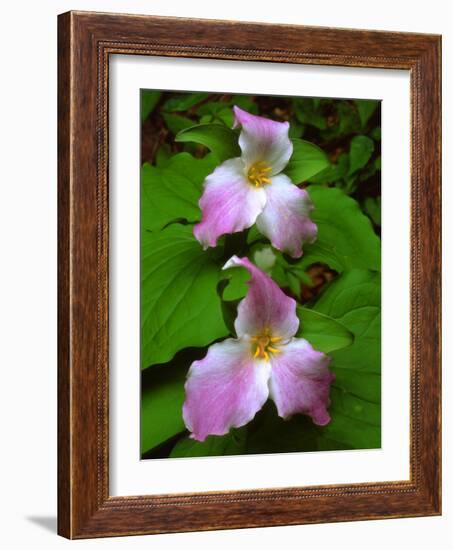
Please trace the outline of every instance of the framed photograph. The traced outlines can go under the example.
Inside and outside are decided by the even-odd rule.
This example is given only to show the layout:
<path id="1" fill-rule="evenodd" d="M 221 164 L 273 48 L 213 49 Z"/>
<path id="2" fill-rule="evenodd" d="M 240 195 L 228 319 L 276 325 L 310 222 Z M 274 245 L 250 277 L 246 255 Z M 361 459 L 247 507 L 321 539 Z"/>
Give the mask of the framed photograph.
<path id="1" fill-rule="evenodd" d="M 440 36 L 431 35 L 78 12 L 59 15 L 59 406 L 58 531 L 67 538 L 79 538 L 435 515 L 441 514 L 440 439 L 440 166 L 441 132 Z"/>

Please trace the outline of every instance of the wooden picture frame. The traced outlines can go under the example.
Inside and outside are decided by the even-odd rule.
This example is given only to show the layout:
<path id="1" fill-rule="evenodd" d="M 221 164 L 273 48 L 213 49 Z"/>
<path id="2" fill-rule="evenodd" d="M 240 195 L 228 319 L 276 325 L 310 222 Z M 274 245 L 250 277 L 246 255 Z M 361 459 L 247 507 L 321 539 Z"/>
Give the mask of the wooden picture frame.
<path id="1" fill-rule="evenodd" d="M 441 38 L 436 35 L 339 29 L 80 12 L 60 14 L 58 24 L 59 69 L 58 140 L 59 325 L 58 370 L 58 533 L 68 538 L 80 538 L 343 521 L 435 515 L 441 514 L 441 447 L 440 312 L 441 92 L 440 73 Z M 108 217 L 108 114 L 109 58 L 110 54 L 207 58 L 410 70 L 411 102 L 411 267 L 410 480 L 360 484 L 129 497 L 109 497 L 109 402 Z"/>

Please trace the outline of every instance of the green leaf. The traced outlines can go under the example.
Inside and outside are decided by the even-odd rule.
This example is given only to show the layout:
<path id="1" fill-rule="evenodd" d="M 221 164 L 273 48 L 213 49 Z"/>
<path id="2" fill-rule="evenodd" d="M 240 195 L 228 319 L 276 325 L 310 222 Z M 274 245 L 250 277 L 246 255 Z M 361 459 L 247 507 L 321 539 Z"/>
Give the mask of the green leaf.
<path id="1" fill-rule="evenodd" d="M 350 164 L 349 165 L 349 175 L 353 174 L 365 166 L 371 157 L 373 153 L 374 149 L 374 141 L 366 136 L 360 135 L 362 136 L 355 136 L 351 141 L 349 157 Z"/>
<path id="2" fill-rule="evenodd" d="M 338 121 L 336 125 L 326 131 L 326 133 L 330 139 L 343 137 L 360 131 L 360 118 L 354 104 L 349 101 L 341 101 L 335 104 L 336 108 Z"/>
<path id="3" fill-rule="evenodd" d="M 214 259 L 215 251 L 204 252 L 193 236 L 191 226 L 173 224 L 162 231 L 153 233 L 145 231 L 142 233 L 141 254 L 141 359 L 142 369 L 154 364 L 168 362 L 178 351 L 188 347 L 203 347 L 228 334 L 228 330 L 223 320 L 220 301 L 217 292 L 217 284 L 219 280 L 219 268 Z"/>
<path id="4" fill-rule="evenodd" d="M 223 291 L 222 296 L 223 300 L 230 301 L 241 299 L 246 295 L 248 287 L 247 283 L 250 278 L 250 274 L 247 269 L 240 267 L 234 267 L 228 269 L 224 272 L 227 285 Z"/>
<path id="5" fill-rule="evenodd" d="M 381 445 L 381 409 L 380 404 L 371 402 L 364 398 L 358 397 L 342 387 L 332 386 L 330 396 L 332 404 L 329 410 L 332 420 L 323 430 L 323 434 L 326 438 L 338 441 L 357 449 L 379 448 Z M 380 377 L 376 377 L 376 387 L 380 385 Z M 368 379 L 364 378 L 362 382 L 366 384 L 370 383 Z"/>
<path id="6" fill-rule="evenodd" d="M 380 446 L 381 354 L 381 310 L 380 273 L 362 270 L 352 270 L 335 280 L 323 293 L 314 306 L 315 311 L 328 315 L 348 328 L 354 335 L 354 341 L 351 346 L 331 353 L 332 361 L 331 367 L 336 376 L 334 384 L 335 389 L 331 395 L 332 404 L 329 410 L 333 421 L 323 429 L 323 433 L 330 438 L 347 443 L 356 448 L 374 448 Z"/>
<path id="7" fill-rule="evenodd" d="M 295 452 L 308 452 L 324 450 L 342 450 L 355 448 L 350 444 L 327 437 L 322 427 L 316 426 L 308 416 L 297 414 L 287 420 L 278 416 L 275 404 L 269 400 L 257 414 L 254 420 L 248 425 L 246 454 Z"/>
<path id="8" fill-rule="evenodd" d="M 295 114 L 300 123 L 312 126 L 320 130 L 323 130 L 327 128 L 327 120 L 319 110 L 320 102 L 312 98 L 294 98 L 294 106 Z"/>
<path id="9" fill-rule="evenodd" d="M 305 272 L 305 268 L 300 266 L 298 263 L 291 263 L 286 260 L 284 254 L 279 251 L 274 250 L 273 253 L 275 260 L 271 269 L 270 274 L 276 283 L 282 288 L 289 288 L 298 301 L 300 297 L 301 284 L 310 286 L 312 283 L 310 276 Z"/>
<path id="10" fill-rule="evenodd" d="M 237 134 L 232 130 L 224 126 L 217 124 L 201 124 L 186 129 L 178 133 L 175 139 L 178 142 L 193 142 L 201 144 L 207 147 L 217 158 L 221 162 L 227 159 L 240 156 L 240 151 Z"/>
<path id="11" fill-rule="evenodd" d="M 229 103 L 233 106 L 237 106 L 242 109 L 252 114 L 259 115 L 259 110 L 257 104 L 253 100 L 253 96 L 245 95 L 233 95 Z"/>
<path id="12" fill-rule="evenodd" d="M 161 167 L 162 167 L 168 164 L 171 160 L 173 155 L 172 154 L 169 144 L 165 143 L 164 143 L 157 149 L 155 161 L 156 166 Z"/>
<path id="13" fill-rule="evenodd" d="M 234 120 L 233 107 L 235 105 L 253 114 L 258 114 L 258 108 L 251 96 L 234 95 L 229 100 L 213 101 L 202 104 L 198 109 L 197 112 L 200 117 L 200 124 L 214 123 L 226 125 L 230 129 L 233 125 Z"/>
<path id="14" fill-rule="evenodd" d="M 160 229 L 170 222 L 181 219 L 191 222 L 199 220 L 201 214 L 198 205 L 198 201 L 202 193 L 202 184 L 207 175 L 213 171 L 217 161 L 210 154 L 201 159 L 196 159 L 187 153 L 180 153 L 170 158 L 161 166 L 152 166 L 146 163 L 142 166 L 141 176 L 142 194 L 141 214 L 142 218 L 141 223 L 142 228 L 149 230 Z"/>
<path id="15" fill-rule="evenodd" d="M 162 94 L 160 91 L 142 90 L 141 97 L 141 119 L 143 123 L 153 111 L 160 99 Z"/>
<path id="16" fill-rule="evenodd" d="M 372 220 L 374 224 L 380 226 L 381 224 L 381 197 L 373 198 L 375 197 L 367 197 L 364 201 L 364 210 Z"/>
<path id="17" fill-rule="evenodd" d="M 369 120 L 376 110 L 380 102 L 376 100 L 355 100 L 361 123 L 363 128 L 366 126 Z"/>
<path id="18" fill-rule="evenodd" d="M 361 182 L 365 182 L 376 174 L 380 169 L 380 155 L 374 161 L 370 162 L 358 173 L 353 176 L 354 178 L 358 178 Z"/>
<path id="19" fill-rule="evenodd" d="M 204 104 L 198 109 L 198 113 L 201 117 L 200 120 L 200 124 L 214 123 L 218 123 L 223 124 L 230 128 L 232 127 L 234 118 L 233 114 L 232 109 L 229 105 L 221 101 L 216 102 L 209 102 Z"/>
<path id="20" fill-rule="evenodd" d="M 321 172 L 307 179 L 311 183 L 323 184 L 336 183 L 341 182 L 348 172 L 349 168 L 349 154 L 343 153 L 339 155 L 336 163 L 332 163 L 325 169 Z"/>
<path id="21" fill-rule="evenodd" d="M 297 314 L 301 322 L 297 336 L 304 338 L 310 342 L 314 348 L 325 353 L 329 353 L 335 350 L 341 349 L 351 345 L 354 339 L 352 332 L 339 322 L 331 317 L 315 310 L 300 306 L 297 306 Z"/>
<path id="22" fill-rule="evenodd" d="M 381 127 L 379 126 L 375 128 L 370 132 L 370 136 L 376 141 L 380 141 L 381 139 Z"/>
<path id="23" fill-rule="evenodd" d="M 355 268 L 380 270 L 380 240 L 374 232 L 370 220 L 361 210 L 357 202 L 337 188 L 328 188 L 317 186 L 311 186 L 307 189 L 315 207 L 311 217 L 318 227 L 318 237 L 314 244 L 304 245 L 304 255 L 298 264 L 302 268 L 317 262 L 324 263 L 338 272 Z"/>
<path id="24" fill-rule="evenodd" d="M 306 126 L 300 123 L 299 123 L 297 119 L 292 119 L 291 122 L 288 133 L 288 134 L 291 140 L 292 139 L 296 138 L 297 139 L 302 137 L 304 132 L 305 127 Z"/>
<path id="25" fill-rule="evenodd" d="M 146 370 L 146 383 L 142 384 L 141 403 L 141 453 L 143 454 L 164 442 L 176 434 L 185 430 L 182 414 L 182 407 L 184 399 L 184 386 L 188 365 L 169 364 Z"/>
<path id="26" fill-rule="evenodd" d="M 176 135 L 181 131 L 193 125 L 194 123 L 190 118 L 182 116 L 169 113 L 163 113 L 162 115 L 166 124 L 167 128 L 175 135 Z"/>
<path id="27" fill-rule="evenodd" d="M 210 95 L 207 93 L 196 92 L 198 93 L 186 93 L 176 97 L 171 98 L 166 101 L 163 106 L 163 110 L 170 113 L 186 111 L 197 104 L 205 99 Z"/>
<path id="28" fill-rule="evenodd" d="M 196 441 L 187 437 L 181 440 L 175 445 L 170 454 L 170 458 L 183 457 L 218 456 L 227 455 L 239 455 L 244 454 L 246 439 L 246 427 L 238 429 L 233 429 L 227 434 L 223 436 L 210 436 L 203 442 Z"/>
<path id="29" fill-rule="evenodd" d="M 285 172 L 292 181 L 297 184 L 307 180 L 326 169 L 330 164 L 327 155 L 317 146 L 305 140 L 295 138 L 292 140 L 293 146 L 293 153 L 287 166 Z"/>

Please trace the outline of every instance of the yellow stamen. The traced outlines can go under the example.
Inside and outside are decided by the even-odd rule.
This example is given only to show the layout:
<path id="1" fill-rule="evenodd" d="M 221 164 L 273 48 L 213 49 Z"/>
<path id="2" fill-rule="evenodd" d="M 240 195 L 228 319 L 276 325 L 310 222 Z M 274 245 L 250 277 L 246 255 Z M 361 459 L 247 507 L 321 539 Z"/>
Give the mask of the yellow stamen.
<path id="1" fill-rule="evenodd" d="M 270 329 L 266 327 L 262 331 L 261 333 L 255 336 L 249 338 L 252 343 L 252 348 L 254 351 L 253 359 L 264 359 L 266 362 L 269 361 L 271 353 L 281 353 L 281 350 L 274 346 L 269 344 L 275 344 L 282 340 L 282 338 L 277 336 L 271 336 Z"/>
<path id="2" fill-rule="evenodd" d="M 272 171 L 272 167 L 269 166 L 266 162 L 262 161 L 258 161 L 253 164 L 249 169 L 247 175 L 249 182 L 257 187 L 261 187 L 267 184 L 271 183 L 270 178 L 266 176 Z"/>

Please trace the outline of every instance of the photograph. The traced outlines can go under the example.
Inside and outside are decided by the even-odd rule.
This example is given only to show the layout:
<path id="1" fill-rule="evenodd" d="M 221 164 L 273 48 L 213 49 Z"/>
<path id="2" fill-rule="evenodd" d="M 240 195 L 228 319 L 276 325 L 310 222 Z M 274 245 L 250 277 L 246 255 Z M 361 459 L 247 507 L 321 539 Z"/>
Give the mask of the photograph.
<path id="1" fill-rule="evenodd" d="M 140 410 L 141 459 L 181 458 L 370 449 L 381 448 L 381 104 L 378 99 L 246 95 L 217 92 L 140 89 L 141 140 L 140 193 L 140 251 L 141 381 Z"/>

